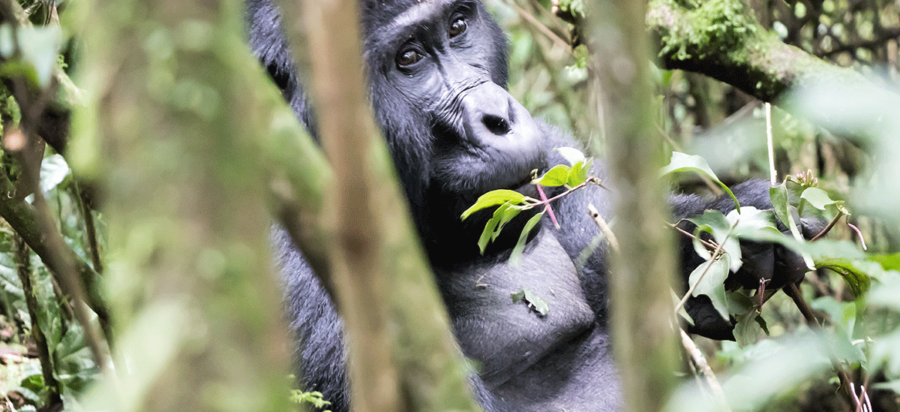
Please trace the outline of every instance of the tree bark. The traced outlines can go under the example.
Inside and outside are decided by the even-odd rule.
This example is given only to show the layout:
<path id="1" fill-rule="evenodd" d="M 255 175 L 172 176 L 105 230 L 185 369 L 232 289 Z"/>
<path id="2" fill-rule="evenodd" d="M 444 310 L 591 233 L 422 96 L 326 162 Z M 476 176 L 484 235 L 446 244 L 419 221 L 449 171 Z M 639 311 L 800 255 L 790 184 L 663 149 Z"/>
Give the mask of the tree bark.
<path id="1" fill-rule="evenodd" d="M 324 2 L 310 0 L 303 3 L 303 18 L 284 18 L 296 56 L 306 56 L 311 71 L 310 90 L 316 104 L 317 122 L 324 148 L 334 171 L 333 186 L 327 189 L 324 217 L 329 243 L 331 278 L 349 342 L 352 404 L 355 411 L 422 411 L 441 410 L 472 411 L 480 409 L 469 394 L 467 372 L 450 330 L 449 321 L 408 211 L 408 207 L 396 179 L 396 173 L 386 147 L 374 122 L 366 91 L 355 0 Z M 295 8 L 290 1 L 281 1 L 287 16 L 293 16 Z"/>
<path id="2" fill-rule="evenodd" d="M 592 10 L 599 11 L 588 17 L 589 46 L 600 59 L 595 59 L 594 73 L 599 73 L 603 94 L 603 111 L 607 114 L 608 142 L 606 149 L 612 186 L 616 188 L 615 212 L 620 253 L 613 254 L 610 278 L 613 348 L 618 362 L 626 410 L 637 412 L 660 411 L 667 400 L 674 384 L 673 375 L 676 353 L 670 292 L 675 264 L 671 234 L 664 226 L 666 200 L 657 167 L 663 165 L 662 140 L 653 127 L 653 112 L 648 71 L 649 43 L 643 21 L 646 10 L 643 2 L 626 0 L 594 2 Z"/>

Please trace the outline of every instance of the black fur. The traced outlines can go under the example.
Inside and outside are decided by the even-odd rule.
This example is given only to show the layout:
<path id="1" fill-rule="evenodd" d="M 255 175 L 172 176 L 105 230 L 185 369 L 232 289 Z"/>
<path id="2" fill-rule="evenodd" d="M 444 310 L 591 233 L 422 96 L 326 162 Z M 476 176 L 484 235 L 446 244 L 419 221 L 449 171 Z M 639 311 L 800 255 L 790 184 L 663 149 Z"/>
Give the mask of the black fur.
<path id="1" fill-rule="evenodd" d="M 562 229 L 556 229 L 544 219 L 529 242 L 519 267 L 510 267 L 506 260 L 529 213 L 518 216 L 482 256 L 476 241 L 491 211 L 478 212 L 463 223 L 459 215 L 482 194 L 492 189 L 511 188 L 536 198 L 533 185 L 525 185 L 534 169 L 544 171 L 564 161 L 553 148 L 579 145 L 563 132 L 534 119 L 507 92 L 507 40 L 479 0 L 360 0 L 367 71 L 375 115 L 387 140 L 462 351 L 481 366 L 472 379 L 474 391 L 486 411 L 610 411 L 619 409 L 621 396 L 606 329 L 606 276 L 605 247 L 600 246 L 585 259 L 579 257 L 598 232 L 585 211 L 589 202 L 610 218 L 610 192 L 592 186 L 554 204 Z M 280 229 L 275 229 L 273 243 L 286 288 L 287 311 L 298 340 L 296 351 L 299 372 L 306 389 L 321 391 L 335 412 L 349 410 L 341 319 L 302 255 Z M 278 12 L 268 0 L 247 0 L 250 44 L 300 118 L 316 136 L 314 119 L 280 29 Z M 723 338 L 730 336 L 731 325 L 712 313 L 709 303 L 693 299 L 687 309 L 698 318 L 696 331 Z M 731 202 L 721 199 L 709 202 L 694 196 L 673 196 L 672 201 L 676 219 L 712 208 L 728 211 Z M 768 208 L 767 184 L 758 180 L 735 188 L 744 204 Z M 550 303 L 550 313 L 540 318 L 524 304 L 513 303 L 509 294 L 527 288 Z M 689 243 L 684 246 L 685 274 L 697 265 Z M 463 32 L 450 37 L 450 28 L 461 20 L 466 24 Z M 597 164 L 593 173 L 603 177 L 603 164 Z"/>

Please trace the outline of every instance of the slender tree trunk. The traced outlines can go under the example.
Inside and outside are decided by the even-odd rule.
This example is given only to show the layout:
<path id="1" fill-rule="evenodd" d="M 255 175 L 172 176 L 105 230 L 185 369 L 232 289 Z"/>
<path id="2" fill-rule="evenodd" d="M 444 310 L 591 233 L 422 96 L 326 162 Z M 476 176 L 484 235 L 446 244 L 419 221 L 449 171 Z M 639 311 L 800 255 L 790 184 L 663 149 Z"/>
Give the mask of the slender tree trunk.
<path id="1" fill-rule="evenodd" d="M 320 1 L 303 1 L 302 18 L 285 18 L 285 27 L 291 35 L 296 56 L 306 56 L 311 69 L 310 90 L 316 104 L 317 120 L 324 148 L 334 171 L 333 185 L 327 192 L 323 216 L 329 237 L 329 279 L 333 284 L 339 309 L 345 321 L 345 331 L 349 341 L 353 407 L 357 411 L 472 411 L 480 409 L 469 394 L 466 368 L 450 331 L 448 318 L 409 216 L 407 204 L 397 183 L 396 174 L 386 147 L 373 120 L 364 78 L 356 0 Z M 296 16 L 294 1 L 281 1 L 287 16 Z"/>
<path id="2" fill-rule="evenodd" d="M 617 235 L 621 252 L 613 260 L 611 279 L 612 333 L 615 355 L 619 363 L 626 409 L 635 412 L 660 411 L 672 389 L 676 357 L 670 289 L 673 277 L 674 260 L 671 236 L 664 224 L 666 199 L 658 172 L 663 163 L 662 142 L 653 125 L 653 113 L 648 72 L 648 39 L 644 24 L 645 2 L 625 0 L 598 1 L 593 4 L 589 30 L 596 63 L 594 68 L 600 77 L 604 94 L 603 107 L 608 116 L 608 146 L 610 172 L 616 192 Z"/>

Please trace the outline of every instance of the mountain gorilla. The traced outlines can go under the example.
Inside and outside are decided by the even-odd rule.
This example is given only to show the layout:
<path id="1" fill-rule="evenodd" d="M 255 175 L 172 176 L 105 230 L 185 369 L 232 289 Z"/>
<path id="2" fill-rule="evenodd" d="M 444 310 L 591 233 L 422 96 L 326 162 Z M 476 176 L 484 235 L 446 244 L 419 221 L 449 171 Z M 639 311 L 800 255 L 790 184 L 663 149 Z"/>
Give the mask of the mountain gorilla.
<path id="1" fill-rule="evenodd" d="M 366 67 L 375 114 L 388 143 L 463 354 L 477 362 L 479 372 L 471 377 L 476 395 L 486 411 L 617 411 L 621 400 L 617 374 L 611 358 L 606 323 L 606 276 L 605 247 L 598 247 L 582 265 L 574 263 L 597 232 L 585 209 L 591 202 L 609 219 L 611 193 L 593 186 L 555 202 L 561 230 L 546 222 L 533 231 L 519 266 L 511 268 L 507 261 L 528 213 L 521 213 L 481 255 L 476 242 L 491 211 L 482 211 L 461 222 L 460 214 L 488 190 L 506 188 L 537 198 L 530 182 L 533 170 L 544 171 L 564 161 L 553 148 L 578 145 L 570 136 L 532 117 L 507 91 L 507 39 L 479 0 L 360 0 Z M 273 242 L 286 287 L 286 308 L 297 339 L 298 371 L 306 389 L 321 391 L 334 411 L 348 411 L 347 381 L 341 319 L 302 255 L 282 231 L 276 229 Z M 247 0 L 251 47 L 283 91 L 297 115 L 316 137 L 314 114 L 308 104 L 280 28 L 278 11 L 269 0 Z M 778 277 L 777 282 L 796 281 L 803 275 L 802 263 L 770 245 L 755 245 L 754 255 L 762 259 L 751 267 L 754 273 L 739 273 L 733 276 Z M 717 338 L 730 338 L 732 326 L 717 315 L 705 297 L 690 300 L 688 308 L 696 323 L 693 331 Z M 727 198 L 707 202 L 695 196 L 672 196 L 674 219 L 695 215 L 710 207 L 727 212 L 733 206 Z M 734 187 L 743 205 L 770 208 L 767 183 L 758 180 Z M 513 303 L 509 294 L 526 288 L 550 303 L 550 312 L 540 317 L 523 303 Z M 689 241 L 683 243 L 684 273 L 689 274 L 698 263 Z M 593 173 L 603 177 L 602 164 Z"/>

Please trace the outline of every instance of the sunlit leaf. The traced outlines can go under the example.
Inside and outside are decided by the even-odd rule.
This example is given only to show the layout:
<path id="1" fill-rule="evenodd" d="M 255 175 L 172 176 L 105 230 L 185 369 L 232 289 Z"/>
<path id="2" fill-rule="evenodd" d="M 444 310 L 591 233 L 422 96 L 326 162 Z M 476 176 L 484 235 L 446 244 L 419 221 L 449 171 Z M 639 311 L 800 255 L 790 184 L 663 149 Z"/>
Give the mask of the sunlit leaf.
<path id="1" fill-rule="evenodd" d="M 735 236 L 731 235 L 733 224 L 720 211 L 714 210 L 708 210 L 702 215 L 686 219 L 698 226 L 694 233 L 696 237 L 700 237 L 699 231 L 710 233 L 717 243 L 722 245 L 721 249 L 730 256 L 730 271 L 737 271 L 742 265 L 742 254 L 739 241 Z M 699 247 L 695 245 L 695 251 Z"/>
<path id="2" fill-rule="evenodd" d="M 826 206 L 835 204 L 835 201 L 831 199 L 825 191 L 814 187 L 811 187 L 804 190 L 801 195 L 801 198 L 817 209 L 821 210 L 825 210 Z"/>
<path id="3" fill-rule="evenodd" d="M 522 254 L 530 232 L 539 221 L 543 215 L 543 211 L 531 217 L 525 225 L 521 233 L 516 245 L 513 250 L 510 257 L 510 262 L 513 266 L 517 266 Z"/>
<path id="4" fill-rule="evenodd" d="M 567 162 L 571 166 L 575 166 L 576 164 L 585 162 L 585 157 L 583 153 L 579 150 L 574 148 L 568 147 L 559 147 L 553 150 L 557 151 Z"/>
<path id="5" fill-rule="evenodd" d="M 570 167 L 565 165 L 557 165 L 552 168 L 535 182 L 534 183 L 547 187 L 553 187 L 565 185 L 568 181 Z"/>
<path id="6" fill-rule="evenodd" d="M 64 181 L 71 171 L 62 155 L 56 154 L 43 159 L 41 164 L 40 175 L 40 186 L 42 191 L 46 193 L 51 190 Z"/>
<path id="7" fill-rule="evenodd" d="M 670 164 L 662 168 L 660 176 L 664 176 L 671 173 L 684 172 L 695 172 L 699 174 L 704 175 L 711 179 L 721 187 L 731 198 L 734 203 L 737 210 L 740 210 L 740 203 L 728 186 L 721 182 L 709 166 L 705 159 L 699 156 L 689 155 L 678 152 L 673 152 L 671 159 Z"/>
<path id="8" fill-rule="evenodd" d="M 512 204 L 517 204 L 521 203 L 525 200 L 526 196 L 512 190 L 500 189 L 488 192 L 478 198 L 475 204 L 462 213 L 461 217 L 462 221 L 469 217 L 472 213 L 492 206 L 499 205 L 509 202 Z"/>
<path id="9" fill-rule="evenodd" d="M 481 254 L 483 254 L 488 244 L 494 237 L 495 230 L 501 222 L 504 211 L 509 208 L 509 204 L 505 203 L 496 209 L 491 219 L 488 220 L 478 240 L 478 244 Z"/>
<path id="10" fill-rule="evenodd" d="M 700 295 L 707 295 L 711 300 L 718 313 L 725 319 L 729 319 L 729 316 L 725 293 L 724 282 L 729 273 L 729 267 L 730 263 L 727 255 L 723 255 L 722 257 L 713 261 L 707 261 L 697 267 L 691 274 L 689 278 L 689 285 L 698 284 L 692 295 L 696 297 Z"/>
<path id="11" fill-rule="evenodd" d="M 500 220 L 499 223 L 491 236 L 490 241 L 494 241 L 500 234 L 504 226 L 523 210 L 518 208 L 508 206 L 509 204 L 504 204 L 494 212 L 494 217 L 499 217 Z M 504 207 L 502 206 L 507 206 L 509 207 Z"/>
<path id="12" fill-rule="evenodd" d="M 571 187 L 577 186 L 585 182 L 590 174 L 592 163 L 592 159 L 588 159 L 588 160 L 584 162 L 580 162 L 573 165 L 569 173 L 567 185 Z"/>

